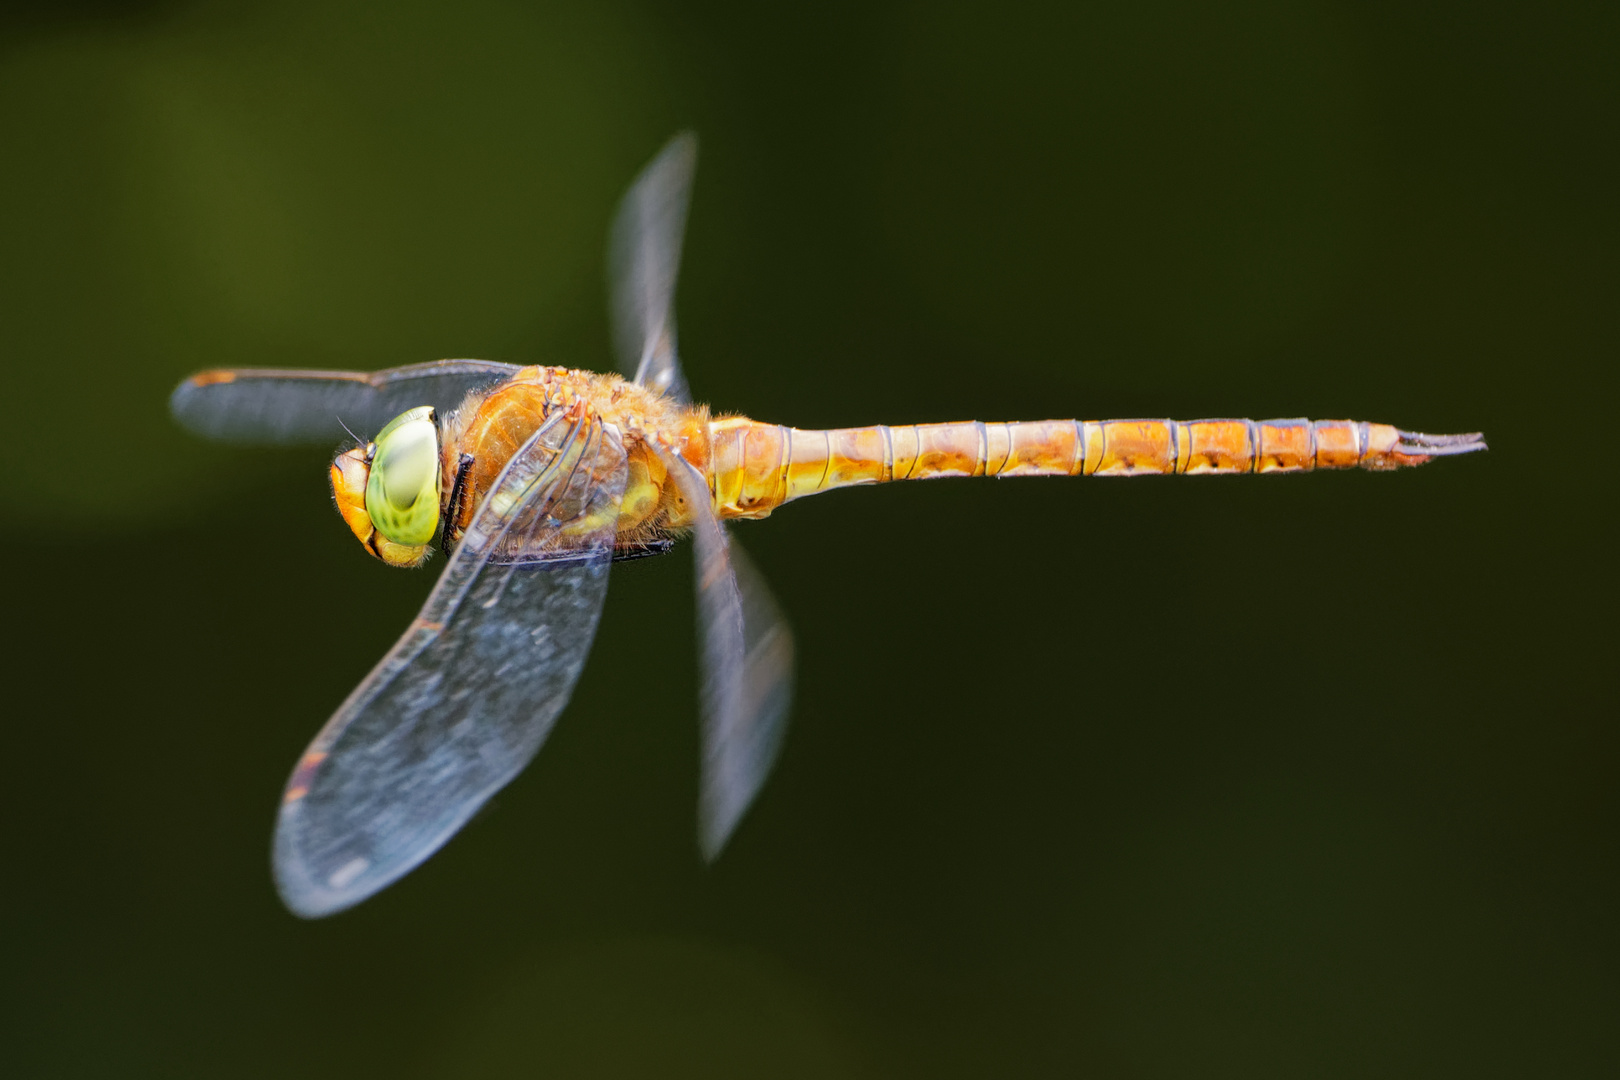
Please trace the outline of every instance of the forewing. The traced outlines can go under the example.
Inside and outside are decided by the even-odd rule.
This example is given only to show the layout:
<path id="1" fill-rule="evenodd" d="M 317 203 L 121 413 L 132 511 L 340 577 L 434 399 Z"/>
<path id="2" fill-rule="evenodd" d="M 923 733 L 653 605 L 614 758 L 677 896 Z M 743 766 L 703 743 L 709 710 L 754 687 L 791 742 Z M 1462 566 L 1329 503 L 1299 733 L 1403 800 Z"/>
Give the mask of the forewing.
<path id="1" fill-rule="evenodd" d="M 625 453 L 616 435 L 596 422 L 549 423 L 528 442 L 499 476 L 416 621 L 318 734 L 288 782 L 275 832 L 274 865 L 278 889 L 290 909 L 306 918 L 326 915 L 355 904 L 407 873 L 447 841 L 490 796 L 516 776 L 539 750 L 582 670 L 604 600 L 617 516 L 626 478 Z"/>
<path id="2" fill-rule="evenodd" d="M 769 775 L 780 749 L 792 693 L 794 646 L 791 632 L 762 577 L 713 514 L 708 487 L 700 473 L 679 455 L 665 454 L 665 464 L 694 516 L 697 604 L 702 665 L 702 712 L 703 754 L 699 812 L 699 840 L 706 859 L 716 858 Z"/>
<path id="3" fill-rule="evenodd" d="M 444 412 L 456 408 L 470 391 L 501 381 L 519 369 L 513 365 L 481 360 L 445 360 L 366 373 L 284 369 L 220 369 L 201 372 L 183 381 L 170 396 L 170 411 L 185 428 L 212 439 L 247 444 L 283 444 L 336 441 L 342 437 L 345 424 L 361 438 L 369 437 L 390 420 L 410 408 L 427 405 Z"/>
<path id="4" fill-rule="evenodd" d="M 635 180 L 619 206 L 610 235 L 609 280 L 615 342 L 621 371 L 638 383 L 685 402 L 690 396 L 678 364 L 673 303 L 697 149 L 696 137 L 683 132 L 673 138 Z"/>

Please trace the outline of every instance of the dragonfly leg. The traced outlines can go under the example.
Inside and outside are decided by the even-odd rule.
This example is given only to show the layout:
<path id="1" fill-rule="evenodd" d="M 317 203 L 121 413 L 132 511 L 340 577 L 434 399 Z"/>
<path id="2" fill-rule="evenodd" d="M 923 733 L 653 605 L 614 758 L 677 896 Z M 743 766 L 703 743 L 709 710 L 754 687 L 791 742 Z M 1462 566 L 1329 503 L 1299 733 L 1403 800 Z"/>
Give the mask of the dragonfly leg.
<path id="1" fill-rule="evenodd" d="M 441 548 L 447 559 L 451 552 L 451 545 L 454 533 L 458 539 L 460 531 L 458 523 L 466 493 L 466 479 L 474 461 L 474 455 L 463 453 L 460 457 L 455 478 L 447 503 L 447 508 L 441 522 Z"/>
<path id="2" fill-rule="evenodd" d="M 619 562 L 659 556 L 667 553 L 673 549 L 675 540 L 654 538 L 643 540 L 621 541 L 614 548 L 613 561 Z"/>

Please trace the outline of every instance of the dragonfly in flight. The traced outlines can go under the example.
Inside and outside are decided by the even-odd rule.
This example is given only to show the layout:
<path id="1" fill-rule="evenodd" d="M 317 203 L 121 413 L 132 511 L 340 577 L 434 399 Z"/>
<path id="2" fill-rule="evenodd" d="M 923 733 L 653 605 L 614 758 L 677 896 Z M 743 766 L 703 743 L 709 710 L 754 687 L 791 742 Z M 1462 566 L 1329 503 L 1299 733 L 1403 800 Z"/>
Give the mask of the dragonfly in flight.
<path id="1" fill-rule="evenodd" d="M 692 401 L 678 362 L 672 303 L 696 154 L 695 138 L 682 133 L 667 145 L 633 183 L 617 211 L 610 242 L 611 307 L 620 375 L 475 360 L 441 360 L 369 373 L 267 369 L 210 369 L 179 384 L 170 411 L 188 430 L 218 440 L 265 444 L 329 441 L 340 423 L 377 434 L 337 453 L 329 475 L 339 513 L 369 553 L 394 566 L 421 566 L 438 542 L 446 563 L 419 616 L 319 732 L 295 767 L 282 796 L 273 844 L 273 871 L 282 900 L 301 917 L 320 917 L 352 906 L 397 880 L 434 853 L 535 756 L 569 698 L 593 641 L 612 561 L 664 553 L 682 536 L 693 540 L 703 676 L 699 841 L 706 858 L 716 857 L 770 772 L 781 743 L 793 677 L 793 638 L 763 579 L 728 536 L 725 520 L 764 517 L 789 500 L 846 486 L 941 477 L 1273 474 L 1348 468 L 1387 470 L 1486 448 L 1480 434 L 1430 436 L 1368 422 L 1246 419 L 977 422 L 803 430 L 710 412 Z"/>

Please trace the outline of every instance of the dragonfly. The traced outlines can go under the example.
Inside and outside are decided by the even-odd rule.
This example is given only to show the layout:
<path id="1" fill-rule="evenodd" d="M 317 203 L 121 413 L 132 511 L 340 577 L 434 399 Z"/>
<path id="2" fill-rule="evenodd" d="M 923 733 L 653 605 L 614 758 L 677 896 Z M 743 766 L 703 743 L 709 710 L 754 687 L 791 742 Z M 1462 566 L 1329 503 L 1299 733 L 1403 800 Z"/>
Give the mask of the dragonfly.
<path id="1" fill-rule="evenodd" d="M 321 729 L 293 769 L 282 796 L 272 845 L 275 885 L 290 911 L 311 919 L 347 909 L 401 878 L 437 851 L 536 756 L 581 676 L 599 620 L 612 562 L 663 554 L 690 536 L 696 560 L 702 750 L 697 839 L 705 858 L 717 858 L 771 771 L 782 743 L 794 678 L 794 637 L 763 578 L 729 535 L 726 521 L 763 518 L 793 499 L 848 486 L 948 477 L 1284 474 L 1346 468 L 1390 470 L 1486 449 L 1481 434 L 1431 435 L 1351 420 L 1144 419 L 945 423 L 807 430 L 712 413 L 693 401 L 679 363 L 673 304 L 697 150 L 690 132 L 673 138 L 634 181 L 616 211 L 609 242 L 610 306 L 619 374 L 477 360 L 440 360 L 367 373 L 284 369 L 215 369 L 192 375 L 172 392 L 171 413 L 185 428 L 211 439 L 265 445 L 332 441 L 339 427 L 377 432 L 340 446 L 328 473 L 338 512 L 368 553 L 393 566 L 421 566 L 439 548 L 445 564 L 419 616 Z"/>

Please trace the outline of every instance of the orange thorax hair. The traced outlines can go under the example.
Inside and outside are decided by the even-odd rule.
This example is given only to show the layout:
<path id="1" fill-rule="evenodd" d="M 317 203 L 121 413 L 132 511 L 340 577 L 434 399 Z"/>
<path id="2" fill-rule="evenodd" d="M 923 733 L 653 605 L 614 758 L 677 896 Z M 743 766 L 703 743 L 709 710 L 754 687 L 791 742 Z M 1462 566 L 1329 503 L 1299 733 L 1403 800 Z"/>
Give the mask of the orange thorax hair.
<path id="1" fill-rule="evenodd" d="M 659 537 L 690 524 L 650 440 L 684 456 L 706 476 L 708 469 L 708 413 L 706 407 L 686 407 L 614 375 L 531 365 L 490 390 L 472 394 L 442 423 L 440 491 L 442 511 L 450 513 L 449 499 L 464 455 L 472 456 L 454 521 L 443 522 L 453 542 L 461 538 L 475 511 L 506 464 L 555 410 L 575 407 L 582 400 L 587 411 L 617 429 L 627 455 L 628 477 L 619 519 L 617 541 L 622 545 Z"/>

